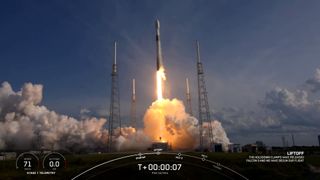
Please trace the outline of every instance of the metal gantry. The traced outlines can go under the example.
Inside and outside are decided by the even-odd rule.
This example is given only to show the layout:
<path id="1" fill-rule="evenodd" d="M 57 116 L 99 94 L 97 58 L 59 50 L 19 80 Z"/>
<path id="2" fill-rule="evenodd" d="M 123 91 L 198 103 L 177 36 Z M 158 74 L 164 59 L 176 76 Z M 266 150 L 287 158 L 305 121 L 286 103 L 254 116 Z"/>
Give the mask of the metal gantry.
<path id="1" fill-rule="evenodd" d="M 209 144 L 209 148 L 211 148 L 213 142 L 213 138 L 211 121 L 210 112 L 207 94 L 206 88 L 205 81 L 204 73 L 202 64 L 200 60 L 200 56 L 199 43 L 200 42 L 196 41 L 197 53 L 197 68 L 198 88 L 198 101 L 199 121 L 199 147 L 200 151 L 203 151 L 204 147 L 204 136 L 208 137 Z M 206 134 L 205 135 L 203 129 L 203 125 L 204 121 L 208 123 L 208 129 Z"/>
<path id="2" fill-rule="evenodd" d="M 110 152 L 114 151 L 113 140 L 114 136 L 116 136 L 115 131 L 114 131 L 116 127 L 119 127 L 119 135 L 121 135 L 121 127 L 120 108 L 120 100 L 119 87 L 119 83 L 118 76 L 116 58 L 117 60 L 117 44 L 118 43 L 114 42 L 114 60 L 112 68 L 111 78 L 111 96 L 109 117 L 108 122 L 109 122 L 108 127 L 108 133 L 109 131 L 108 140 L 108 152 Z"/>

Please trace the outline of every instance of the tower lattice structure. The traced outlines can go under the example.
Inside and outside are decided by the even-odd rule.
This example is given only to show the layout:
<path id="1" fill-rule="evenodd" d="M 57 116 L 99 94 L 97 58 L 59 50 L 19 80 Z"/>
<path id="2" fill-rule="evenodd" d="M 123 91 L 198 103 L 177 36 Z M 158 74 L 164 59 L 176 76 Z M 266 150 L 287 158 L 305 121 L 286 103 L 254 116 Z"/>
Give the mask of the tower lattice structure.
<path id="1" fill-rule="evenodd" d="M 120 108 L 120 101 L 119 86 L 119 82 L 117 68 L 117 61 L 116 63 L 117 57 L 117 44 L 118 43 L 114 42 L 114 60 L 112 68 L 111 79 L 111 96 L 109 116 L 108 122 L 109 120 L 108 129 L 109 134 L 108 137 L 108 151 L 110 152 L 114 151 L 113 140 L 113 138 L 118 134 L 115 134 L 115 130 L 118 126 L 119 128 L 119 135 L 121 135 L 121 127 Z"/>
<path id="2" fill-rule="evenodd" d="M 199 145 L 200 151 L 203 151 L 204 147 L 204 136 L 207 136 L 209 148 L 211 148 L 211 146 L 213 142 L 213 138 L 211 120 L 210 112 L 207 94 L 204 72 L 203 68 L 202 63 L 200 60 L 199 42 L 197 40 L 196 44 L 197 50 L 197 68 L 198 88 L 198 101 L 199 121 Z M 204 133 L 204 128 L 203 123 L 205 122 L 208 124 L 207 133 Z"/>

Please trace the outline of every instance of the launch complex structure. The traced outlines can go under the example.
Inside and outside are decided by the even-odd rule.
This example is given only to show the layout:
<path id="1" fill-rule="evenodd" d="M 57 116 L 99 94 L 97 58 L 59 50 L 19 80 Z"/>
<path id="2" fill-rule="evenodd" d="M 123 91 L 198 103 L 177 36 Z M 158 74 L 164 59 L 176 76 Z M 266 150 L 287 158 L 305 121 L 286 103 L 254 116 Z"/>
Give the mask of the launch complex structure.
<path id="1" fill-rule="evenodd" d="M 110 109 L 109 113 L 110 113 L 108 120 L 109 120 L 108 127 L 108 144 L 107 151 L 110 152 L 114 151 L 114 148 L 113 143 L 114 143 L 113 139 L 116 135 L 114 131 L 116 126 L 117 127 L 119 128 L 119 135 L 121 135 L 121 126 L 120 107 L 120 98 L 119 85 L 119 81 L 117 69 L 117 42 L 114 42 L 114 59 L 112 68 L 111 79 L 111 94 Z"/>
<path id="2" fill-rule="evenodd" d="M 206 87 L 204 72 L 202 63 L 200 59 L 200 50 L 199 43 L 200 42 L 196 41 L 196 59 L 198 91 L 198 116 L 199 122 L 198 126 L 199 130 L 199 151 L 204 151 L 205 146 L 210 150 L 213 144 L 213 138 L 210 112 L 208 100 L 208 95 Z M 115 137 L 121 135 L 121 128 L 120 105 L 119 80 L 117 66 L 117 44 L 115 41 L 114 46 L 114 59 L 112 67 L 111 80 L 111 91 L 110 108 L 108 122 L 108 152 L 112 152 L 115 151 L 114 140 Z M 164 69 L 162 53 L 160 35 L 160 24 L 159 20 L 155 20 L 156 36 L 156 59 L 157 81 L 157 90 L 158 100 L 163 100 L 162 94 L 163 86 L 161 81 L 165 79 L 164 74 Z M 136 101 L 135 79 L 132 79 L 132 85 L 131 108 L 130 125 L 135 128 L 137 128 Z M 191 96 L 190 92 L 189 81 L 186 77 L 186 106 L 187 112 L 192 116 Z M 120 130 L 115 135 L 115 130 L 117 128 Z M 204 128 L 208 129 L 205 132 Z"/>

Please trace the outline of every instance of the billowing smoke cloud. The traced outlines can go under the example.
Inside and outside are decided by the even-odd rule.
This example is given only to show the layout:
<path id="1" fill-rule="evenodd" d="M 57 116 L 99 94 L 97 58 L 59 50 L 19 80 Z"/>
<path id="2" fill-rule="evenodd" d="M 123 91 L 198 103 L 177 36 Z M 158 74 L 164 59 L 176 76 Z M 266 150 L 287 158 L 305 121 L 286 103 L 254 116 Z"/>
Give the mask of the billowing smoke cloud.
<path id="1" fill-rule="evenodd" d="M 182 102 L 176 99 L 171 100 L 167 99 L 154 101 L 145 114 L 144 119 L 144 123 L 145 127 L 144 132 L 154 141 L 167 141 L 171 145 L 173 149 L 177 150 L 186 149 L 193 149 L 197 147 L 199 143 L 199 137 L 198 120 L 185 112 L 185 108 Z M 218 121 L 212 121 L 211 123 L 213 127 L 212 132 L 214 139 L 214 143 L 221 143 L 226 150 L 227 146 L 230 142 L 229 141 L 224 130 L 221 125 Z M 208 128 L 208 123 L 206 124 L 204 123 L 205 134 L 207 134 Z M 205 141 L 208 142 L 208 140 Z"/>
<path id="2" fill-rule="evenodd" d="M 116 149 L 119 151 L 123 150 L 130 151 L 145 150 L 151 147 L 152 142 L 150 138 L 146 136 L 142 130 L 136 130 L 135 128 L 129 127 L 125 127 L 121 129 L 122 135 L 116 138 Z M 116 133 L 120 131 L 117 128 Z"/>
<path id="3" fill-rule="evenodd" d="M 0 88 L 0 149 L 37 149 L 41 148 L 52 149 L 62 149 L 72 151 L 80 151 L 94 149 L 105 149 L 108 134 L 104 127 L 107 119 L 88 118 L 80 121 L 65 115 L 61 115 L 49 110 L 44 106 L 39 105 L 42 99 L 42 85 L 34 85 L 30 83 L 26 83 L 19 92 L 14 92 L 9 83 L 4 82 Z"/>
<path id="4" fill-rule="evenodd" d="M 213 141 L 215 143 L 222 144 L 224 152 L 228 150 L 228 146 L 230 143 L 230 142 L 224 129 L 221 124 L 218 120 L 210 121 L 212 129 Z M 204 130 L 205 130 L 204 134 L 207 135 L 208 133 L 209 127 L 209 123 L 204 123 Z M 205 139 L 207 142 L 209 144 L 208 139 Z M 206 135 L 205 137 L 207 137 Z"/>
<path id="5" fill-rule="evenodd" d="M 0 88 L 0 149 L 8 149 L 15 150 L 20 149 L 24 150 L 29 149 L 40 149 L 65 150 L 74 152 L 95 151 L 99 150 L 103 151 L 107 149 L 108 132 L 105 127 L 106 123 L 106 119 L 102 118 L 99 119 L 88 116 L 89 110 L 85 109 L 81 109 L 81 119 L 79 120 L 65 115 L 61 115 L 51 110 L 40 104 L 42 100 L 42 94 L 43 86 L 26 83 L 19 92 L 13 91 L 9 83 L 3 82 Z M 161 138 L 169 142 L 173 149 L 185 149 L 192 150 L 198 146 L 199 133 L 197 120 L 185 112 L 185 108 L 182 102 L 176 99 L 170 100 L 167 99 L 154 102 L 145 113 L 144 120 L 145 130 L 137 130 L 131 127 L 122 127 L 121 136 L 114 137 L 116 150 L 144 150 L 151 146 L 152 142 L 157 141 Z M 212 132 L 215 143 L 221 143 L 226 148 L 229 141 L 224 130 L 218 121 L 211 122 L 213 128 Z M 208 123 L 203 125 L 205 133 L 208 133 Z M 115 134 L 119 134 L 119 129 L 115 129 Z"/>
<path id="6" fill-rule="evenodd" d="M 39 105 L 42 99 L 42 85 L 34 85 L 30 83 L 26 83 L 19 92 L 14 92 L 9 83 L 4 82 L 0 88 L 0 149 L 42 149 L 65 150 L 74 152 L 95 151 L 100 150 L 105 151 L 107 148 L 108 132 L 105 127 L 106 121 L 104 118 L 98 119 L 87 115 L 90 111 L 86 109 L 81 109 L 81 121 L 49 110 L 44 106 Z M 136 150 L 147 149 L 151 144 L 150 139 L 144 135 L 141 130 L 137 130 L 131 127 L 124 127 L 122 130 L 122 135 L 115 137 L 115 145 L 117 150 Z M 115 134 L 119 134 L 119 129 L 115 129 Z"/>

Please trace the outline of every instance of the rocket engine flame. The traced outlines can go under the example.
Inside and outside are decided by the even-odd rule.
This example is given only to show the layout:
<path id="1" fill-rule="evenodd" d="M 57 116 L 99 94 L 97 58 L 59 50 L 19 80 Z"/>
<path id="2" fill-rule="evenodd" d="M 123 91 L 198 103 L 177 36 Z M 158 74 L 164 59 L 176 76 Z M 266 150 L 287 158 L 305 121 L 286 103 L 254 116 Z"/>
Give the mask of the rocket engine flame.
<path id="1" fill-rule="evenodd" d="M 198 140 L 199 140 L 198 120 L 194 117 L 190 115 L 185 111 L 185 107 L 182 101 L 175 99 L 165 99 L 154 101 L 144 114 L 144 133 L 151 141 L 156 142 L 167 142 L 173 150 L 191 150 L 197 148 L 199 144 Z M 222 126 L 220 122 L 216 120 L 211 120 L 213 138 L 214 142 L 222 144 L 224 150 L 226 151 L 230 142 L 225 131 Z M 209 122 L 203 123 L 205 147 L 209 149 L 209 140 L 207 135 L 210 128 L 208 128 Z"/>
<path id="2" fill-rule="evenodd" d="M 166 80 L 165 72 L 163 67 L 159 67 L 161 68 L 156 72 L 156 80 L 157 88 L 156 86 L 157 90 L 157 100 L 161 100 L 163 99 L 163 95 L 164 85 L 163 81 Z"/>
<path id="3" fill-rule="evenodd" d="M 181 149 L 192 149 L 196 147 L 197 143 L 197 132 L 198 134 L 197 125 L 198 121 L 194 118 L 188 115 L 185 111 L 184 106 L 182 102 L 176 99 L 171 100 L 167 99 L 164 99 L 153 102 L 146 112 L 144 116 L 144 132 L 148 137 L 154 141 L 159 142 L 168 142 L 172 148 L 176 150 Z"/>

